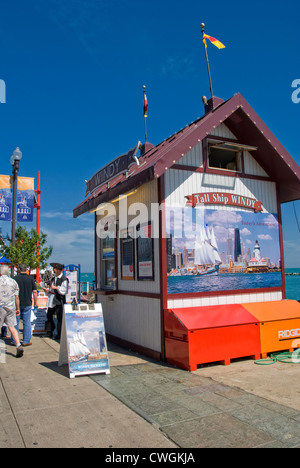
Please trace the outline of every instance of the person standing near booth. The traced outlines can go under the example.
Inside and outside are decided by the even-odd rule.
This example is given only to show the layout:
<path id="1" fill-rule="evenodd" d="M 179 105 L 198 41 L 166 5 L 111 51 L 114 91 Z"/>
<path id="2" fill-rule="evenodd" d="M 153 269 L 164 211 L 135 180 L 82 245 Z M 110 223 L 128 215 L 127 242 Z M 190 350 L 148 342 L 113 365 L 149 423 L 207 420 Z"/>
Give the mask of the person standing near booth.
<path id="1" fill-rule="evenodd" d="M 17 321 L 16 317 L 20 315 L 19 289 L 18 285 L 14 279 L 10 278 L 10 270 L 8 266 L 2 266 L 0 270 L 0 329 L 4 324 L 6 324 L 16 345 L 17 350 L 16 355 L 17 359 L 18 358 L 22 357 L 24 352 L 23 348 L 20 343 L 19 334 L 15 327 Z"/>
<path id="2" fill-rule="evenodd" d="M 50 263 L 53 268 L 55 276 L 51 279 L 51 283 L 49 288 L 43 288 L 48 295 L 48 299 L 47 306 L 48 307 L 46 329 L 49 333 L 50 337 L 53 338 L 53 334 L 55 329 L 54 316 L 55 314 L 57 318 L 57 334 L 55 338 L 56 340 L 60 340 L 61 334 L 64 304 L 66 303 L 66 296 L 68 292 L 68 279 L 63 274 L 64 265 L 58 263 Z"/>
<path id="3" fill-rule="evenodd" d="M 34 301 L 34 305 L 35 311 L 37 308 L 37 287 L 35 281 L 31 276 L 27 274 L 28 269 L 26 264 L 20 264 L 18 267 L 18 275 L 16 275 L 14 279 L 18 284 L 19 288 L 20 308 L 21 315 L 17 317 L 17 329 L 19 332 L 19 325 L 20 319 L 23 320 L 23 346 L 32 346 L 31 340 L 32 332 L 31 322 L 32 300 L 33 297 Z"/>

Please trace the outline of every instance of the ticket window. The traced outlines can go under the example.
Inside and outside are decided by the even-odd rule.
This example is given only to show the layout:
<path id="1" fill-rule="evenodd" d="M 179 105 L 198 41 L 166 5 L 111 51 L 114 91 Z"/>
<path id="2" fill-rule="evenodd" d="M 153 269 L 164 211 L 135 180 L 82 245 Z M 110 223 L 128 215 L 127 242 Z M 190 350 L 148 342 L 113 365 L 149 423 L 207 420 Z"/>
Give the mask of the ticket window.
<path id="1" fill-rule="evenodd" d="M 116 266 L 115 243 L 115 238 L 107 236 L 101 240 L 101 289 L 105 289 L 112 290 L 116 289 Z"/>

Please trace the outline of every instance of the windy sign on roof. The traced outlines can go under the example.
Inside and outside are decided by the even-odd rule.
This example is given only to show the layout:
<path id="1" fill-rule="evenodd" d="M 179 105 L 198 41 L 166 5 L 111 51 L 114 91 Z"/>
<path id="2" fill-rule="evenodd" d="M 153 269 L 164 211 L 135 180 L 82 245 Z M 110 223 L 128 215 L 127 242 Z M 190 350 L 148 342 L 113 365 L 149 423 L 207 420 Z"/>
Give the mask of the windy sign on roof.
<path id="1" fill-rule="evenodd" d="M 119 156 L 112 161 L 107 165 L 101 169 L 88 181 L 86 181 L 87 188 L 86 191 L 86 195 L 91 193 L 100 186 L 108 182 L 118 175 L 127 172 L 130 167 L 134 164 L 140 165 L 137 157 L 137 153 L 141 146 L 141 142 L 139 140 L 135 148 L 131 149 L 125 154 Z"/>

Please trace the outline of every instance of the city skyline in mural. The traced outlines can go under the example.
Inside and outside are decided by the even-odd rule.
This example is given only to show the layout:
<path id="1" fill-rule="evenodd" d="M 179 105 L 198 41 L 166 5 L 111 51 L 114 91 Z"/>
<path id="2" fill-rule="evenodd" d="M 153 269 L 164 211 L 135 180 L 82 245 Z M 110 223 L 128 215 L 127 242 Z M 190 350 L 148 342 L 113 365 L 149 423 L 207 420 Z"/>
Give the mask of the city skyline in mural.
<path id="1" fill-rule="evenodd" d="M 276 214 L 269 213 L 204 209 L 191 208 L 182 210 L 169 208 L 167 215 L 167 226 L 170 236 L 167 240 L 167 258 L 168 288 L 169 292 L 181 292 L 181 288 L 174 287 L 175 283 L 179 286 L 179 278 L 191 278 L 190 284 L 185 282 L 185 292 L 203 291 L 206 285 L 208 290 L 241 289 L 241 275 L 246 275 L 243 279 L 243 288 L 282 286 L 278 219 Z M 213 276 L 224 280 L 211 279 Z"/>

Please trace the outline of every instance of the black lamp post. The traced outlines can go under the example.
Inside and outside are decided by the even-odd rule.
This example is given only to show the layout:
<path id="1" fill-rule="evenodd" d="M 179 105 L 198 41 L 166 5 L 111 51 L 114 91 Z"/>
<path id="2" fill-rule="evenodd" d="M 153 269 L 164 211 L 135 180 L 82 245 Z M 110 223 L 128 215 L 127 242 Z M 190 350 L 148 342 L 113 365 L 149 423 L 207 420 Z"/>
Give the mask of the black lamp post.
<path id="1" fill-rule="evenodd" d="M 19 169 L 19 165 L 20 161 L 22 158 L 22 153 L 19 148 L 18 146 L 15 151 L 13 153 L 10 160 L 12 166 L 13 182 L 13 194 L 12 217 L 12 236 L 11 245 L 15 247 L 15 236 L 17 212 L 17 180 Z M 14 267 L 12 264 L 12 277 L 14 274 Z"/>

